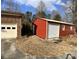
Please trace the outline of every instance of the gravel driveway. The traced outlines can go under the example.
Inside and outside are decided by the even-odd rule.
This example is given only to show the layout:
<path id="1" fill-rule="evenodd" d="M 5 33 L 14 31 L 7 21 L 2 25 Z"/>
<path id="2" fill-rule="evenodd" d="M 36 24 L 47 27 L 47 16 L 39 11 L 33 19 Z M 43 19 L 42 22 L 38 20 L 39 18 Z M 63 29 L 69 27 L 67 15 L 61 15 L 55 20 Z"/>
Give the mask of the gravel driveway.
<path id="1" fill-rule="evenodd" d="M 1 59 L 26 59 L 25 56 L 26 55 L 23 55 L 20 51 L 16 49 L 15 40 L 16 39 L 6 40 L 8 39 L 5 39 L 1 40 L 1 52 L 2 50 L 1 55 L 2 56 Z"/>

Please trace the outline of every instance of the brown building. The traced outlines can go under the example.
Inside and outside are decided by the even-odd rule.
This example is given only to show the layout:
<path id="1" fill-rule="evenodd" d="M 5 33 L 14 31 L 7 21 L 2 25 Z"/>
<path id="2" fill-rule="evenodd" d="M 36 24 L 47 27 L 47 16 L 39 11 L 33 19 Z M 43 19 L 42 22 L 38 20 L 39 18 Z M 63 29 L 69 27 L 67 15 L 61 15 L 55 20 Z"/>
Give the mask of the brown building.
<path id="1" fill-rule="evenodd" d="M 4 11 L 1 11 L 1 37 L 2 39 L 7 38 L 19 38 L 21 35 L 21 29 L 22 25 L 21 27 L 21 22 L 23 14 L 21 13 L 17 13 Z"/>

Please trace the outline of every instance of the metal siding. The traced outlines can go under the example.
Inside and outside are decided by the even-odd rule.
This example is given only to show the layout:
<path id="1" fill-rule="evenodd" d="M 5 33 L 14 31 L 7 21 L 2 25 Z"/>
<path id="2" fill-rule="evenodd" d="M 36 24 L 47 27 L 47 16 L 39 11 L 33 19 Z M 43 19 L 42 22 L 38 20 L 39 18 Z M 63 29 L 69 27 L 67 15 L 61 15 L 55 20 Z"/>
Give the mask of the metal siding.
<path id="1" fill-rule="evenodd" d="M 60 37 L 59 36 L 60 25 L 59 24 L 55 24 L 51 23 L 53 24 L 49 23 L 48 26 L 48 38 Z"/>
<path id="2" fill-rule="evenodd" d="M 1 29 L 1 37 L 2 39 L 7 38 L 16 38 L 17 36 L 17 24 L 1 24 L 1 27 L 5 27 L 5 29 Z M 10 27 L 10 29 L 7 29 L 7 27 Z M 15 27 L 15 29 L 12 29 L 12 27 Z"/>

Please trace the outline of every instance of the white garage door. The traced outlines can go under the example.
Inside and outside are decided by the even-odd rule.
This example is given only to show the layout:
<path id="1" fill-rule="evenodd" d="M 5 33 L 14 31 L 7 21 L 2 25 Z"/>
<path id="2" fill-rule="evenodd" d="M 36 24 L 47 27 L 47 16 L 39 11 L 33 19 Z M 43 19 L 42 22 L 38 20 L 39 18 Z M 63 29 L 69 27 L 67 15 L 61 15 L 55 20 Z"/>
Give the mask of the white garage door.
<path id="1" fill-rule="evenodd" d="M 9 38 L 16 38 L 17 36 L 17 24 L 1 24 L 1 38 L 3 39 L 6 38 L 4 39 Z"/>
<path id="2" fill-rule="evenodd" d="M 50 24 L 49 22 L 48 29 L 48 38 L 50 38 L 50 39 L 55 37 L 59 37 L 59 33 L 60 25 L 58 24 L 59 25 L 55 24 Z"/>

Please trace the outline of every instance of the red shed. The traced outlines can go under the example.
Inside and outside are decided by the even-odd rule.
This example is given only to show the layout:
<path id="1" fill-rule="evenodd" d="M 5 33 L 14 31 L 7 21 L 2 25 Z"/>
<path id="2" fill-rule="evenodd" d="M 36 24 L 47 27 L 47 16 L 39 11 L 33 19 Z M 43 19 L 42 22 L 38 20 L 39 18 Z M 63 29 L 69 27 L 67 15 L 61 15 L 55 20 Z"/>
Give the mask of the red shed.
<path id="1" fill-rule="evenodd" d="M 38 18 L 36 19 L 35 19 L 34 23 L 36 26 L 36 35 L 40 37 L 41 38 L 46 39 L 50 39 L 56 37 L 61 37 L 73 34 L 75 33 L 75 29 L 74 24 L 60 21 L 53 20 L 49 19 L 42 18 Z"/>

